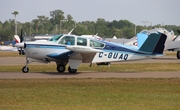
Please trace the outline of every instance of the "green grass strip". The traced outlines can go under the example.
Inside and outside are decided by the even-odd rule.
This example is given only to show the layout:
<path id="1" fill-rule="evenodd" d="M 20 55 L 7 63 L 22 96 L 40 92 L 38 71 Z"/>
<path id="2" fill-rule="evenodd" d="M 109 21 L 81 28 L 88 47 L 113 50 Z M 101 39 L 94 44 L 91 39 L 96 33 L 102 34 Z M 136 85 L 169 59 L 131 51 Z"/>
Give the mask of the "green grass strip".
<path id="1" fill-rule="evenodd" d="M 50 110 L 179 110 L 180 108 L 180 78 L 162 79 L 120 79 L 116 78 L 104 79 L 99 79 L 89 78 L 87 79 L 13 79 L 0 79 L 0 109 L 5 110 Z"/>
<path id="2" fill-rule="evenodd" d="M 81 64 L 79 68 L 78 67 L 78 71 L 87 71 L 104 72 L 155 72 L 172 71 L 180 71 L 180 64 L 178 63 L 119 63 L 117 64 L 111 64 L 110 67 L 106 66 L 98 66 L 95 64 L 94 63 L 92 67 L 89 67 L 89 64 Z M 57 72 L 56 67 L 56 65 L 50 65 L 46 64 L 48 65 L 29 65 L 29 72 Z M 9 65 L 7 66 L 0 66 L 0 72 L 21 72 L 23 65 Z M 66 67 L 66 71 L 68 70 Z M 68 66 L 69 65 L 65 66 L 68 67 Z"/>

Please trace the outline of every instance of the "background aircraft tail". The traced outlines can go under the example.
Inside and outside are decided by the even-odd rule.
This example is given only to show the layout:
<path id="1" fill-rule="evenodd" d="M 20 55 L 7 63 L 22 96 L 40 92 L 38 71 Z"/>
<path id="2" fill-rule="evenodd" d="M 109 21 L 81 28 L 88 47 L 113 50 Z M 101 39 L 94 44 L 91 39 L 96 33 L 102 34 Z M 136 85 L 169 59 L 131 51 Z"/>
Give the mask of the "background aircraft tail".
<path id="1" fill-rule="evenodd" d="M 141 51 L 151 54 L 162 54 L 164 50 L 165 45 L 164 47 L 164 45 L 167 37 L 165 34 L 155 31 L 156 32 L 151 32 L 141 33 L 137 34 L 137 39 L 139 50 L 140 51 Z"/>
<path id="2" fill-rule="evenodd" d="M 22 32 L 23 33 L 21 28 L 21 33 L 20 38 L 18 35 L 14 35 L 14 39 L 16 43 L 14 46 L 16 47 L 20 47 L 18 48 L 19 54 L 20 55 L 24 55 L 25 53 L 23 48 L 22 47 L 22 43 L 24 39 L 23 38 Z M 24 46 L 24 43 L 23 44 Z"/>
<path id="3" fill-rule="evenodd" d="M 20 43 L 20 39 L 18 35 L 14 35 L 14 39 L 16 43 Z"/>
<path id="4" fill-rule="evenodd" d="M 24 40 L 23 36 L 23 32 L 21 28 L 21 33 L 20 38 L 18 35 L 14 35 L 14 39 L 16 43 L 22 43 Z"/>

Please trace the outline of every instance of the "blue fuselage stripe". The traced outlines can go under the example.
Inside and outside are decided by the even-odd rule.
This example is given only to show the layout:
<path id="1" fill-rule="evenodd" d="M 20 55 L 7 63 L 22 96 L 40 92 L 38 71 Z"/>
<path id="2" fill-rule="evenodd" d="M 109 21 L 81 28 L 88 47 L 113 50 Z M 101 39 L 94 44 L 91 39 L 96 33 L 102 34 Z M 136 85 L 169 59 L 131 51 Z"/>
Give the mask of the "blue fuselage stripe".
<path id="1" fill-rule="evenodd" d="M 53 45 L 44 45 L 40 44 L 42 45 L 38 44 L 26 44 L 26 48 L 46 48 L 59 49 L 65 49 L 65 46 Z"/>
<path id="2" fill-rule="evenodd" d="M 132 50 L 119 45 L 116 45 L 109 43 L 103 48 L 96 48 L 105 52 L 119 51 L 123 52 L 122 51 L 131 53 L 140 54 L 145 54 L 145 53 L 137 51 Z M 66 46 L 58 45 L 50 45 L 36 44 L 26 44 L 26 48 L 42 48 L 57 49 L 66 49 Z"/>

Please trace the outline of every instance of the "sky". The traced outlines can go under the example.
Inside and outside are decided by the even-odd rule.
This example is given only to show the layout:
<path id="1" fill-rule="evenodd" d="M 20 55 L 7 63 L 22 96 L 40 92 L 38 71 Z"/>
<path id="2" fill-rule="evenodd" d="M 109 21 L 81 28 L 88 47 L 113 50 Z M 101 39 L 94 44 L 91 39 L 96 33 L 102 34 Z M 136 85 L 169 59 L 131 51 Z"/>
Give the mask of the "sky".
<path id="1" fill-rule="evenodd" d="M 37 19 L 37 16 L 41 16 L 43 15 L 47 17 L 51 18 L 50 13 L 50 11 L 61 10 L 63 11 L 65 16 L 67 16 L 67 14 L 70 14 L 76 22 L 89 21 L 97 21 L 98 18 L 102 18 L 106 20 L 111 22 L 114 20 L 127 20 L 137 25 L 146 25 L 146 26 L 159 24 L 164 25 L 173 25 L 180 26 L 180 0 L 0 0 L 0 21 L 3 22 L 10 19 L 14 19 L 14 15 L 12 13 L 15 11 L 19 12 L 19 13 L 16 18 L 16 20 L 22 23 L 29 22 L 30 22 L 34 19 Z"/>

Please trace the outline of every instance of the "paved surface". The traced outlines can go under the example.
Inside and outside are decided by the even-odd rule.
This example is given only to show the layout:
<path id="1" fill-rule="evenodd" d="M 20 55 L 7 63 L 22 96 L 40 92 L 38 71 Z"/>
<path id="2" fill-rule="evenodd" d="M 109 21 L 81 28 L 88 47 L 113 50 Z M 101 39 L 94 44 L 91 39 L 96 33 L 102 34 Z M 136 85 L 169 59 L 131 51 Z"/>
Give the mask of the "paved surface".
<path id="1" fill-rule="evenodd" d="M 176 78 L 174 77 L 180 78 L 180 73 L 178 72 L 142 72 L 134 73 L 136 72 L 126 73 L 111 73 L 105 72 L 107 73 L 97 72 L 79 72 L 75 74 L 71 74 L 67 73 L 60 74 L 56 72 L 52 73 L 51 72 L 39 73 L 23 73 L 11 72 L 13 73 L 5 72 L 6 73 L 0 72 L 0 79 L 11 79 L 28 78 Z M 154 59 L 142 60 L 138 61 L 134 61 L 122 62 L 125 63 L 180 63 L 180 60 L 177 59 L 176 56 L 165 56 L 160 58 Z M 0 66 L 3 65 L 24 65 L 25 63 L 25 57 L 0 57 Z M 36 65 L 40 64 L 41 65 L 43 63 L 31 63 Z M 53 64 L 55 63 L 50 63 Z"/>
<path id="2" fill-rule="evenodd" d="M 75 74 L 63 73 L 64 74 L 54 73 L 48 73 L 50 72 L 42 73 L 18 73 L 14 72 L 12 73 L 6 72 L 8 73 L 0 73 L 0 79 L 16 79 L 29 78 L 27 79 L 32 78 L 180 78 L 180 73 L 178 72 L 145 72 L 129 73 L 114 73 L 104 72 L 106 73 L 101 72 L 95 73 L 97 72 L 79 72 Z"/>

